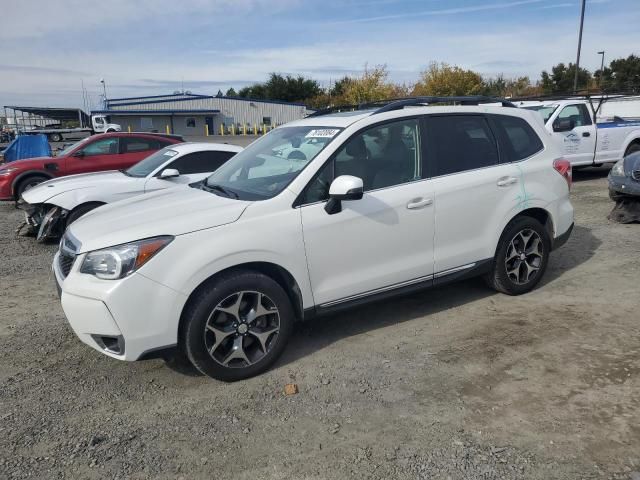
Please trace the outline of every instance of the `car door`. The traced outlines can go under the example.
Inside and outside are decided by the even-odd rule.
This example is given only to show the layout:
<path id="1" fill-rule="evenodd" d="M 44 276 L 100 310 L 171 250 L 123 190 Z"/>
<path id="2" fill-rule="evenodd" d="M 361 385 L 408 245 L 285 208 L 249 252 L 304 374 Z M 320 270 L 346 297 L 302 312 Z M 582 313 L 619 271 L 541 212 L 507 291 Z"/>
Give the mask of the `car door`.
<path id="1" fill-rule="evenodd" d="M 81 148 L 66 158 L 65 165 L 65 174 L 67 175 L 114 169 L 114 157 L 118 157 L 119 147 L 119 139 L 117 136 L 101 137 L 89 142 Z"/>
<path id="2" fill-rule="evenodd" d="M 146 192 L 199 181 L 207 177 L 234 155 L 237 152 L 217 151 L 203 151 L 186 154 L 166 164 L 147 179 L 145 186 Z M 174 169 L 179 171 L 179 176 L 164 179 L 160 177 L 161 172 L 167 169 Z"/>
<path id="3" fill-rule="evenodd" d="M 552 135 L 556 138 L 561 148 L 565 158 L 570 161 L 573 165 L 588 165 L 593 163 L 596 143 L 596 128 L 589 113 L 588 108 L 585 104 L 579 103 L 564 106 L 557 115 L 552 124 L 553 131 Z M 563 121 L 570 121 L 574 125 L 573 129 L 566 131 L 557 131 Z"/>
<path id="4" fill-rule="evenodd" d="M 520 191 L 521 175 L 516 165 L 509 163 L 500 163 L 497 140 L 486 116 L 475 114 L 452 114 L 448 115 L 429 115 L 426 124 L 426 137 L 430 155 L 429 163 L 433 177 L 431 181 L 435 196 L 434 212 L 436 217 L 434 249 L 435 253 L 434 271 L 436 280 L 474 267 L 481 261 L 488 259 L 489 243 L 493 241 L 496 226 L 517 201 Z"/>
<path id="5" fill-rule="evenodd" d="M 353 135 L 327 162 L 302 193 L 300 209 L 309 274 L 315 303 L 322 307 L 341 303 L 408 285 L 431 281 L 433 270 L 433 240 L 434 236 L 433 187 L 429 181 L 425 180 L 421 136 L 421 120 L 417 118 L 404 119 L 375 125 Z M 352 175 L 362 178 L 365 192 L 361 200 L 343 201 L 342 212 L 329 215 L 325 210 L 328 188 L 332 180 L 340 175 Z"/>

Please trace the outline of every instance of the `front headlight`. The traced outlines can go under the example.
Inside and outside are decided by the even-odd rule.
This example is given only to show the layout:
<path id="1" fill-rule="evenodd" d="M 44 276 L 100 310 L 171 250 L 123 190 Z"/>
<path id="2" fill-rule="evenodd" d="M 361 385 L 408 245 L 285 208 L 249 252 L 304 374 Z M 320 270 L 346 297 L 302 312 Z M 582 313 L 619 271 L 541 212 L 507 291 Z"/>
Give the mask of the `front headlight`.
<path id="1" fill-rule="evenodd" d="M 610 172 L 611 176 L 622 177 L 626 176 L 625 175 L 624 164 L 624 159 L 621 159 L 613 166 Z"/>
<path id="2" fill-rule="evenodd" d="M 8 168 L 0 169 L 0 176 L 5 176 L 9 175 L 13 172 L 20 169 L 17 167 L 6 167 Z"/>
<path id="3" fill-rule="evenodd" d="M 87 254 L 80 269 L 80 273 L 90 274 L 102 279 L 114 280 L 123 278 L 129 275 L 138 269 L 148 261 L 156 254 L 173 240 L 173 236 L 160 236 L 94 251 Z"/>

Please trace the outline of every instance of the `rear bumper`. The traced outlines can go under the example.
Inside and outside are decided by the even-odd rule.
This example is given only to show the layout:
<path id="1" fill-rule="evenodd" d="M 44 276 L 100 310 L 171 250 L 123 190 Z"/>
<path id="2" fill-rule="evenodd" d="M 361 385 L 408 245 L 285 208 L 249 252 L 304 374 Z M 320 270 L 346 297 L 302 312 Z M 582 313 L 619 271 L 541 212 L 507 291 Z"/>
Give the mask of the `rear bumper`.
<path id="1" fill-rule="evenodd" d="M 557 237 L 553 240 L 552 249 L 553 250 L 557 250 L 555 249 L 559 248 L 564 245 L 568 241 L 570 237 L 574 227 L 574 223 L 572 223 L 565 233 L 562 234 Z"/>

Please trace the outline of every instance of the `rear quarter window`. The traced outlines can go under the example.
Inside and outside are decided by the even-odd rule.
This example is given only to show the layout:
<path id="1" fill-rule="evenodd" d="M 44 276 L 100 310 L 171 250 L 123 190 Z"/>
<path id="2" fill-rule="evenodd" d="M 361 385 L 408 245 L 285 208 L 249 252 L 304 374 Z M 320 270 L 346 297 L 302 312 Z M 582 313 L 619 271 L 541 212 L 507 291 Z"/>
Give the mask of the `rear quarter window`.
<path id="1" fill-rule="evenodd" d="M 491 116 L 501 148 L 501 158 L 502 162 L 511 162 L 523 160 L 537 153 L 542 150 L 544 146 L 541 140 L 526 120 L 518 117 L 503 115 L 493 115 Z"/>

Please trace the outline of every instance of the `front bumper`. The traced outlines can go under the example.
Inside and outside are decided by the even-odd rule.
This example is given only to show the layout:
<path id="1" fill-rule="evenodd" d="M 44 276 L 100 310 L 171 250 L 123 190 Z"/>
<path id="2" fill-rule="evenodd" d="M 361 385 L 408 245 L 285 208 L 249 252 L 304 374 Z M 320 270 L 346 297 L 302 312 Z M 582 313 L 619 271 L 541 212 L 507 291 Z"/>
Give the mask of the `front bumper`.
<path id="1" fill-rule="evenodd" d="M 25 220 L 24 224 L 28 225 L 31 230 L 36 233 L 36 239 L 40 241 L 61 236 L 64 232 L 65 220 L 69 212 L 57 206 L 42 204 L 30 204 L 21 199 L 16 203 L 16 207 L 24 211 L 25 216 Z"/>
<path id="2" fill-rule="evenodd" d="M 77 255 L 75 262 L 66 279 L 60 270 L 57 252 L 52 267 L 59 290 L 62 307 L 69 324 L 81 341 L 104 354 L 120 360 L 134 361 L 146 356 L 149 352 L 172 347 L 177 344 L 178 324 L 187 296 L 152 280 L 137 272 L 121 280 L 101 280 L 91 275 L 78 273 L 85 254 Z"/>
<path id="3" fill-rule="evenodd" d="M 608 176 L 609 189 L 611 193 L 612 192 L 623 195 L 640 196 L 640 181 L 637 181 L 629 177 L 616 177 Z"/>

